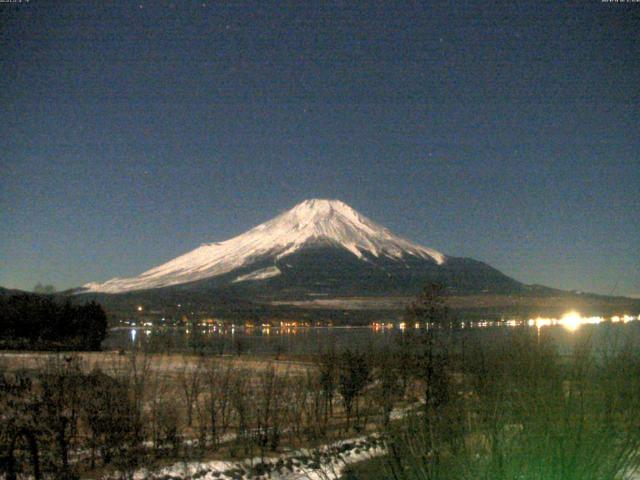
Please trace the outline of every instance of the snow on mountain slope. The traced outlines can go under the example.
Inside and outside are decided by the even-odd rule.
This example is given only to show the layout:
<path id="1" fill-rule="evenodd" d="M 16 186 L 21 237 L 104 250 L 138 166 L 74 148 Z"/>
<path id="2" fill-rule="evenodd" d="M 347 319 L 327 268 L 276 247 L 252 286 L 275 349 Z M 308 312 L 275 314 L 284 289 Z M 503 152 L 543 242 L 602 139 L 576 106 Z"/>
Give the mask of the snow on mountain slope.
<path id="1" fill-rule="evenodd" d="M 428 259 L 440 265 L 446 261 L 445 255 L 394 235 L 387 229 L 369 220 L 341 201 L 333 200 L 314 199 L 304 201 L 285 213 L 238 236 L 223 242 L 204 244 L 192 251 L 132 278 L 115 278 L 103 283 L 89 283 L 83 286 L 86 291 L 114 293 L 170 286 L 222 275 L 241 267 L 248 266 L 256 260 L 271 256 L 275 260 L 297 251 L 306 245 L 322 242 L 328 242 L 347 250 L 357 257 L 366 261 L 365 253 L 376 257 L 384 256 L 395 259 L 400 259 L 407 255 Z M 236 281 L 264 278 L 280 274 L 271 268 L 238 277 Z"/>
<path id="2" fill-rule="evenodd" d="M 238 276 L 233 282 L 234 283 L 251 280 L 260 280 L 274 277 L 281 274 L 280 269 L 276 266 L 269 267 L 257 270 L 245 275 Z"/>

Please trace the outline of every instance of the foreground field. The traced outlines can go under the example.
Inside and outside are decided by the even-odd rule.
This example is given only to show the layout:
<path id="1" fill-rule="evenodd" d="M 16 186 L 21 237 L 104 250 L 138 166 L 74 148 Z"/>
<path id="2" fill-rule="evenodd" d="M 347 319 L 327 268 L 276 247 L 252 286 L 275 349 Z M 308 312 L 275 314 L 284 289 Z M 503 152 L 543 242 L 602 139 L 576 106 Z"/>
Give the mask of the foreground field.
<path id="1" fill-rule="evenodd" d="M 123 354 L 112 352 L 88 353 L 5 353 L 1 355 L 3 424 L 0 433 L 0 451 L 5 452 L 0 468 L 4 468 L 9 479 L 20 471 L 47 472 L 52 476 L 79 475 L 84 478 L 126 478 L 143 470 L 147 476 L 178 461 L 195 465 L 208 461 L 210 470 L 216 466 L 218 477 L 223 479 L 225 471 L 244 469 L 252 475 L 270 465 L 268 458 L 275 458 L 272 468 L 280 468 L 279 461 L 299 464 L 310 470 L 338 469 L 339 458 L 325 453 L 321 462 L 310 451 L 319 452 L 341 439 L 377 431 L 383 417 L 391 415 L 394 406 L 404 401 L 388 392 L 379 398 L 373 376 L 374 366 L 367 355 L 348 352 L 316 358 L 316 363 L 306 363 L 247 358 L 193 355 L 163 355 L 134 351 Z M 336 452 L 356 459 L 358 454 L 347 449 Z M 371 447 L 368 441 L 357 449 Z M 289 471 L 293 476 L 299 465 Z"/>
<path id="2" fill-rule="evenodd" d="M 52 362 L 72 358 L 78 361 L 83 371 L 88 372 L 97 369 L 104 371 L 121 372 L 128 370 L 131 365 L 131 357 L 129 353 L 123 353 L 116 351 L 92 352 L 0 352 L 0 367 L 7 372 L 12 372 L 24 370 L 33 372 L 38 371 Z M 295 375 L 305 374 L 309 369 L 313 367 L 313 363 L 305 363 L 297 361 L 277 360 L 246 356 L 228 356 L 210 357 L 220 368 L 230 368 L 250 371 L 254 373 L 259 373 L 272 368 L 279 374 L 289 373 Z M 139 357 L 144 359 L 146 367 L 149 371 L 165 374 L 169 374 L 197 369 L 202 362 L 202 355 L 180 354 L 142 353 Z"/>
<path id="3" fill-rule="evenodd" d="M 437 336 L 423 330 L 402 336 L 394 346 L 381 350 L 343 351 L 317 356 L 309 363 L 198 355 L 156 355 L 143 352 L 78 354 L 6 354 L 1 357 L 2 379 L 0 446 L 0 466 L 9 480 L 22 473 L 38 478 L 184 479 L 309 478 L 469 480 L 477 478 L 539 480 L 630 479 L 640 464 L 640 356 L 634 349 L 592 349 L 588 338 L 575 345 L 571 355 L 559 355 L 546 332 L 515 328 L 490 345 L 473 343 L 445 333 Z"/>

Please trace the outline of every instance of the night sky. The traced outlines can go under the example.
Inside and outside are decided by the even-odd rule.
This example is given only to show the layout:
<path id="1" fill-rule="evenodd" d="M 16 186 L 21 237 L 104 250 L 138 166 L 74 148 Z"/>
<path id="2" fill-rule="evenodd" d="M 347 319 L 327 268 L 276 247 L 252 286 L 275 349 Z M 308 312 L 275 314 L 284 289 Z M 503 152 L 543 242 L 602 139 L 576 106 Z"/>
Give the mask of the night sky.
<path id="1" fill-rule="evenodd" d="M 0 286 L 30 289 L 39 281 L 61 289 L 118 276 L 132 276 L 207 242 L 228 239 L 311 197 L 338 198 L 400 235 L 448 254 L 480 259 L 523 282 L 609 294 L 640 295 L 640 3 L 604 3 L 599 0 L 563 1 L 304 2 L 34 0 L 0 5 Z"/>

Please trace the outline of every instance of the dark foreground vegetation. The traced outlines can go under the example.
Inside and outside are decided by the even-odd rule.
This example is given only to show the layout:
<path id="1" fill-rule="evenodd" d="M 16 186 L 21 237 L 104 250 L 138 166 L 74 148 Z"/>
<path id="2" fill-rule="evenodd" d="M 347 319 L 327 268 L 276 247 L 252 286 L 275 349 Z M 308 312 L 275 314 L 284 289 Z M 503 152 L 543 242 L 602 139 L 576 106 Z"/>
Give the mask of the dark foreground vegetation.
<path id="1" fill-rule="evenodd" d="M 49 295 L 20 294 L 8 296 L 0 296 L 0 349 L 29 350 L 98 350 L 107 333 L 107 317 L 101 306 L 94 302 L 78 305 L 66 300 L 59 300 Z"/>
<path id="2" fill-rule="evenodd" d="M 386 430 L 387 455 L 371 464 L 360 465 L 349 472 L 349 478 L 370 479 L 522 479 L 527 480 L 624 479 L 638 466 L 640 449 L 640 355 L 629 350 L 608 354 L 593 351 L 588 345 L 583 345 L 569 358 L 559 358 L 547 341 L 522 333 L 489 349 L 467 351 L 464 356 L 443 358 L 422 368 L 426 399 L 421 412 L 413 411 L 404 420 L 391 424 Z"/>
<path id="3" fill-rule="evenodd" d="M 445 479 L 619 479 L 640 462 L 640 355 L 625 349 L 611 354 L 580 346 L 571 357 L 559 357 L 546 337 L 522 329 L 490 348 L 452 343 L 444 330 L 435 335 L 424 332 L 406 338 L 393 349 L 372 352 L 347 351 L 317 356 L 315 365 L 270 364 L 258 369 L 229 358 L 201 356 L 164 358 L 139 352 L 113 357 L 113 365 L 89 368 L 77 357 L 66 355 L 52 356 L 35 371 L 6 366 L 0 378 L 0 474 L 11 480 L 23 472 L 38 478 L 130 478 L 135 470 L 179 462 L 219 459 L 270 458 L 293 448 L 317 446 L 379 432 L 385 455 L 349 469 L 346 478 Z M 257 461 L 250 474 L 257 475 L 265 465 Z"/>
<path id="4" fill-rule="evenodd" d="M 455 327 L 436 288 L 427 292 L 407 310 L 407 320 L 429 320 L 430 329 L 408 330 L 393 346 L 382 350 L 324 352 L 306 364 L 279 362 L 248 365 L 245 360 L 213 355 L 166 357 L 135 351 L 110 357 L 111 364 L 90 365 L 74 355 L 52 355 L 35 370 L 6 363 L 0 371 L 0 475 L 12 480 L 23 474 L 39 478 L 129 478 L 142 467 L 149 469 L 173 463 L 218 459 L 258 459 L 245 470 L 246 476 L 265 476 L 267 459 L 303 447 L 308 448 L 308 464 L 318 478 L 335 478 L 337 472 L 327 470 L 313 448 L 343 439 L 371 436 L 384 446 L 376 458 L 343 471 L 344 479 L 419 479 L 564 480 L 581 479 L 612 480 L 624 479 L 640 462 L 640 354 L 629 349 L 595 350 L 587 340 L 576 345 L 571 355 L 560 356 L 544 330 L 514 329 L 489 347 L 452 334 Z M 229 478 L 243 478 L 238 470 Z"/>

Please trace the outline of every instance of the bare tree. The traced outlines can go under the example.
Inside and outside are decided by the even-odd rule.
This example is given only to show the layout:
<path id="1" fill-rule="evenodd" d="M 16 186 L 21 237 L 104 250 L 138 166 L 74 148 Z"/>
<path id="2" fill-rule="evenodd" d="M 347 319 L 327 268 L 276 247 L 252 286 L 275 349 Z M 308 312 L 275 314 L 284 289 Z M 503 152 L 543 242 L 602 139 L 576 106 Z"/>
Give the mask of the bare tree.
<path id="1" fill-rule="evenodd" d="M 390 416 L 394 406 L 401 397 L 403 393 L 402 382 L 402 378 L 399 374 L 399 369 L 396 364 L 397 360 L 397 356 L 387 349 L 380 352 L 376 355 L 377 360 L 377 367 L 375 371 L 375 376 L 378 384 L 375 399 L 382 410 L 383 420 L 383 426 L 388 426 L 390 420 Z"/>
<path id="2" fill-rule="evenodd" d="M 37 480 L 41 479 L 41 450 L 38 440 L 38 427 L 34 419 L 40 416 L 41 410 L 41 402 L 38 395 L 34 392 L 32 379 L 25 372 L 19 371 L 10 374 L 2 368 L 0 374 L 0 450 L 0 476 L 5 475 L 8 480 L 16 480 L 18 472 L 27 472 L 24 463 L 30 461 L 33 477 Z M 24 450 L 29 456 L 28 460 L 22 458 Z"/>
<path id="3" fill-rule="evenodd" d="M 356 419 L 359 415 L 359 397 L 365 387 L 370 381 L 370 367 L 365 354 L 352 351 L 348 349 L 341 353 L 338 389 L 342 397 L 345 409 L 346 419 L 346 431 L 350 430 L 350 423 L 355 405 Z"/>
<path id="4" fill-rule="evenodd" d="M 230 393 L 235 372 L 232 363 L 222 367 L 218 359 L 211 359 L 205 364 L 203 374 L 204 390 L 206 394 L 205 406 L 208 413 L 208 421 L 213 447 L 216 450 L 219 446 L 221 436 L 225 434 L 229 426 L 231 405 L 230 397 Z"/>
<path id="5" fill-rule="evenodd" d="M 324 426 L 327 426 L 329 416 L 333 414 L 333 400 L 338 381 L 338 358 L 333 350 L 320 356 L 319 367 L 319 381 L 323 396 L 323 400 Z"/>
<path id="6" fill-rule="evenodd" d="M 142 444 L 145 434 L 144 428 L 145 424 L 144 419 L 145 394 L 148 380 L 150 376 L 152 358 L 148 350 L 140 350 L 136 348 L 125 357 L 123 362 L 119 362 L 114 365 L 115 378 L 126 387 L 127 394 L 126 401 L 118 404 L 118 412 L 114 419 L 114 429 L 111 436 L 115 439 L 122 438 L 118 446 L 114 449 L 115 455 L 113 459 L 114 466 L 119 470 L 121 478 L 131 478 L 135 470 L 141 463 L 143 451 Z"/>
<path id="7" fill-rule="evenodd" d="M 202 357 L 199 357 L 194 365 L 189 362 L 183 361 L 183 365 L 178 377 L 178 381 L 181 388 L 181 392 L 184 399 L 187 417 L 187 426 L 192 428 L 193 420 L 193 409 L 196 401 L 201 392 L 202 386 L 202 379 L 203 361 Z"/>
<path id="8" fill-rule="evenodd" d="M 243 449 L 246 455 L 251 451 L 252 441 L 250 434 L 252 407 L 251 403 L 252 397 L 251 386 L 249 382 L 250 373 L 243 370 L 235 370 L 233 377 L 230 383 L 230 398 L 236 420 L 236 432 L 237 430 L 236 443 L 237 447 Z"/>
<path id="9" fill-rule="evenodd" d="M 160 372 L 158 367 L 162 367 L 162 359 L 155 361 L 156 369 L 149 372 L 147 383 L 147 390 L 148 420 L 148 428 L 153 446 L 157 454 L 161 444 L 161 432 L 162 404 L 162 400 L 170 394 L 168 382 Z"/>
<path id="10" fill-rule="evenodd" d="M 72 356 L 64 357 L 58 356 L 50 359 L 38 376 L 42 406 L 42 421 L 51 434 L 57 447 L 60 462 L 58 466 L 59 474 L 65 477 L 71 477 L 75 475 L 70 468 L 69 459 L 69 454 L 74 445 L 78 430 L 78 420 L 81 398 L 81 388 L 82 374 L 77 357 Z"/>
<path id="11" fill-rule="evenodd" d="M 276 450 L 279 444 L 282 433 L 282 421 L 285 416 L 283 411 L 284 405 L 284 400 L 286 393 L 287 379 L 286 375 L 279 375 L 276 371 L 273 365 L 269 365 L 261 374 L 258 381 L 255 402 L 255 408 L 256 432 L 257 442 L 260 449 L 261 458 L 263 457 L 266 449 Z"/>
<path id="12" fill-rule="evenodd" d="M 162 399 L 158 405 L 157 417 L 158 433 L 158 445 L 162 448 L 167 448 L 174 456 L 178 455 L 182 442 L 180 433 L 181 429 L 180 421 L 180 417 L 177 405 L 169 399 Z"/>

